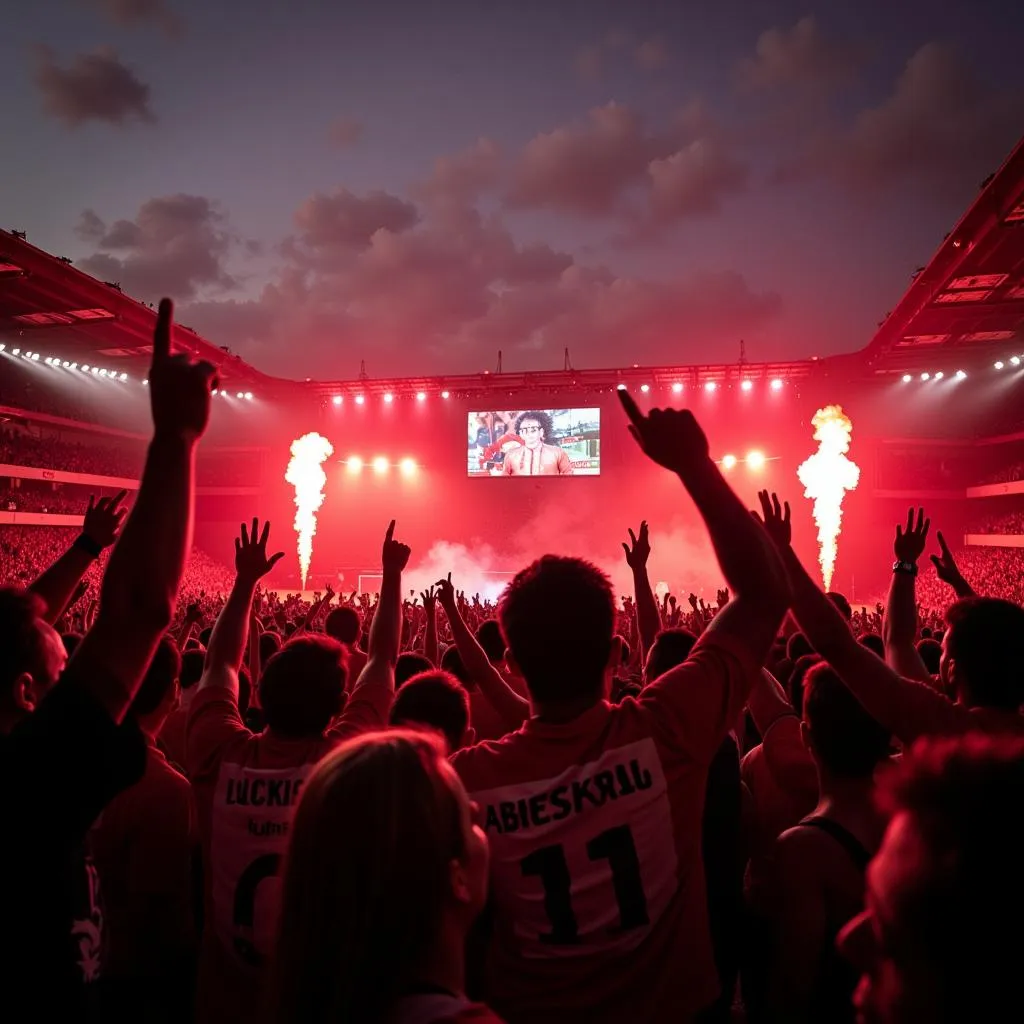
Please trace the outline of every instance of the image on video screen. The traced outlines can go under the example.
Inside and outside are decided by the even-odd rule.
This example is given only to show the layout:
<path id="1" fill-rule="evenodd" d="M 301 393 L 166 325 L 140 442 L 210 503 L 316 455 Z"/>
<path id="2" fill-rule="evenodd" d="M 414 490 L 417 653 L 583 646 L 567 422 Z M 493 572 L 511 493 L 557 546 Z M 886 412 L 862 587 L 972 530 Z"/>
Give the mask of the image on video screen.
<path id="1" fill-rule="evenodd" d="M 595 476 L 600 474 L 600 410 L 596 408 L 564 409 L 470 412 L 468 416 L 468 475 L 475 476 Z"/>

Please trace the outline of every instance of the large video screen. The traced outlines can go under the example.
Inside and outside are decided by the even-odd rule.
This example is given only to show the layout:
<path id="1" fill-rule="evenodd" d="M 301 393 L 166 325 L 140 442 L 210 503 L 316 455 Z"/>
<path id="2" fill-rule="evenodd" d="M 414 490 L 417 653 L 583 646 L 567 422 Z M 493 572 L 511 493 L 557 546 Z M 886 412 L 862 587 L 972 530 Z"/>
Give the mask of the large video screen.
<path id="1" fill-rule="evenodd" d="M 468 475 L 474 476 L 595 476 L 600 474 L 600 410 L 596 408 L 580 409 L 543 409 L 504 411 L 470 412 L 468 416 Z"/>

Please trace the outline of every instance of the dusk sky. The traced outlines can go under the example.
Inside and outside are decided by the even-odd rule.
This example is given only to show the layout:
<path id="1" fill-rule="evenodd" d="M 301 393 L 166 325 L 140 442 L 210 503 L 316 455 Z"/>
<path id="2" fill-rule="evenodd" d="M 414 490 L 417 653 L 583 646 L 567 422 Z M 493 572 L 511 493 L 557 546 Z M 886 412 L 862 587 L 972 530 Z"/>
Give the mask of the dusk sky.
<path id="1" fill-rule="evenodd" d="M 501 348 L 506 370 L 560 368 L 565 345 L 577 367 L 733 361 L 742 337 L 752 360 L 828 355 L 860 348 L 1024 131 L 1024 5 L 1017 0 L 869 0 L 843 4 L 558 0 L 339 3 L 328 0 L 38 0 L 6 15 L 0 39 L 0 124 L 6 144 L 2 186 L 4 227 L 26 230 L 30 241 L 144 301 L 172 295 L 181 321 L 271 373 L 292 377 L 355 377 L 364 358 L 371 376 L 492 370 Z"/>

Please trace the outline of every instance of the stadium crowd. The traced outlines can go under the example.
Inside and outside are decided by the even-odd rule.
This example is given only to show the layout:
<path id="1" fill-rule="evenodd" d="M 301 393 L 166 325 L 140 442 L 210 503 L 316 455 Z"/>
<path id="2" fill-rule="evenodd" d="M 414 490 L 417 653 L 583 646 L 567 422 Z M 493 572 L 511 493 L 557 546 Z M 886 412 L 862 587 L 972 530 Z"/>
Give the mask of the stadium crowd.
<path id="1" fill-rule="evenodd" d="M 1018 535 L 1024 532 L 1024 508 L 1000 512 L 991 512 L 973 521 L 968 528 L 968 533 L 977 533 L 993 535 Z"/>
<path id="2" fill-rule="evenodd" d="M 311 603 L 259 589 L 276 562 L 267 522 L 241 527 L 231 573 L 190 560 L 195 452 L 208 422 L 213 367 L 170 355 L 170 303 L 161 304 L 150 374 L 154 430 L 138 495 L 128 516 L 119 495 L 90 503 L 81 532 L 3 532 L 0 601 L 0 767 L 7 785 L 2 881 L 8 949 L 0 964 L 7 1019 L 410 1024 L 729 1021 L 915 1022 L 1017 1019 L 1020 1012 L 1021 843 L 1011 811 L 1024 797 L 1024 608 L 987 594 L 990 580 L 938 540 L 926 573 L 930 525 L 919 511 L 897 529 L 891 585 L 884 605 L 855 611 L 841 595 L 823 593 L 792 551 L 788 506 L 766 492 L 752 517 L 713 464 L 700 426 L 687 410 L 640 411 L 626 392 L 619 397 L 644 455 L 678 478 L 702 516 L 728 586 L 711 606 L 696 598 L 656 600 L 647 567 L 653 552 L 645 522 L 622 543 L 634 593 L 616 603 L 608 577 L 587 561 L 550 554 L 521 569 L 494 607 L 461 593 L 449 574 L 413 600 L 403 600 L 402 575 L 412 554 L 391 523 L 383 536 L 379 596 L 321 594 Z M 939 580 L 938 615 L 920 616 L 923 578 Z M 91 572 L 99 599 L 82 595 Z"/>

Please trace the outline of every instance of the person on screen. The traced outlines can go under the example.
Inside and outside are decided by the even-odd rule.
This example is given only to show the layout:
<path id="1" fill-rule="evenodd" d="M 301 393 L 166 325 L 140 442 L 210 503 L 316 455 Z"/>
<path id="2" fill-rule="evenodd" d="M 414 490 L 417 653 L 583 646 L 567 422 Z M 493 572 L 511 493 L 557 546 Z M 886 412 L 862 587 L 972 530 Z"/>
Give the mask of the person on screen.
<path id="1" fill-rule="evenodd" d="M 506 451 L 503 466 L 505 475 L 572 475 L 573 471 L 568 454 L 557 445 L 548 441 L 554 434 L 551 418 L 546 411 L 528 411 L 520 414 L 516 421 L 513 433 L 523 441 L 522 445 Z"/>

